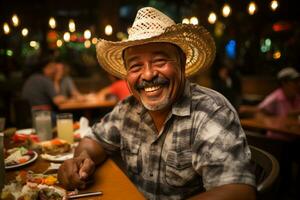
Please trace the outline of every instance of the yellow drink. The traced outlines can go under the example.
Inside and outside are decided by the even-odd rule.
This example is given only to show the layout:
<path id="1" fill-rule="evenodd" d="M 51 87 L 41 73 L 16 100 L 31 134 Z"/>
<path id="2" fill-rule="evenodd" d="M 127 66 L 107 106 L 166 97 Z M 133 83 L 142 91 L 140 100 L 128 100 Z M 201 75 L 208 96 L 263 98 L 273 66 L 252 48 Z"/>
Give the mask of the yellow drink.
<path id="1" fill-rule="evenodd" d="M 72 115 L 69 117 L 64 117 L 66 116 L 60 117 L 58 114 L 57 119 L 57 128 L 58 138 L 62 139 L 70 143 L 72 143 L 74 142 L 73 129 L 73 120 Z"/>

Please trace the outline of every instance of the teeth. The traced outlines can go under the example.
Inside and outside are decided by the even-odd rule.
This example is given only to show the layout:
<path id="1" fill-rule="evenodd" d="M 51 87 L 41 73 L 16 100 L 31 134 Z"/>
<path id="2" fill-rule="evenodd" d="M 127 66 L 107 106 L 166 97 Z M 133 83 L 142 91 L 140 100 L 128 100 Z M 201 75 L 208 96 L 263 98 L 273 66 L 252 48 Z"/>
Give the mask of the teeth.
<path id="1" fill-rule="evenodd" d="M 147 92 L 151 92 L 156 90 L 160 88 L 160 86 L 154 86 L 152 87 L 148 87 L 143 89 Z"/>

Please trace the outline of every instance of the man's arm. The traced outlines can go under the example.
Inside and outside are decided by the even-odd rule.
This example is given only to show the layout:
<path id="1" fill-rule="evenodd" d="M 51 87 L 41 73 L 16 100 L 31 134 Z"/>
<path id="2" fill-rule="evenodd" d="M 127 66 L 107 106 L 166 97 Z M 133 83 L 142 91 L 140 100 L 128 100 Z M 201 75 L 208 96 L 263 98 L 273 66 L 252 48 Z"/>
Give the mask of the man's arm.
<path id="1" fill-rule="evenodd" d="M 191 200 L 254 200 L 256 199 L 256 195 L 255 188 L 249 185 L 243 184 L 227 184 L 229 185 L 225 185 L 214 188 L 206 192 L 198 194 L 199 195 L 194 196 L 188 199 Z"/>
<path id="2" fill-rule="evenodd" d="M 79 156 L 83 154 L 87 154 L 92 160 L 96 165 L 97 165 L 103 162 L 106 158 L 106 154 L 104 150 L 101 145 L 97 142 L 89 138 L 83 138 L 80 142 L 78 146 L 75 150 L 74 157 L 75 157 Z"/>
<path id="3" fill-rule="evenodd" d="M 101 163 L 106 159 L 106 155 L 103 149 L 100 144 L 93 140 L 89 138 L 83 138 L 79 144 L 79 146 L 75 149 L 74 158 L 65 161 L 60 167 L 58 173 L 58 179 L 61 184 L 66 188 L 70 190 L 77 188 L 81 188 L 81 189 L 85 188 L 90 176 L 94 173 L 95 166 Z"/>

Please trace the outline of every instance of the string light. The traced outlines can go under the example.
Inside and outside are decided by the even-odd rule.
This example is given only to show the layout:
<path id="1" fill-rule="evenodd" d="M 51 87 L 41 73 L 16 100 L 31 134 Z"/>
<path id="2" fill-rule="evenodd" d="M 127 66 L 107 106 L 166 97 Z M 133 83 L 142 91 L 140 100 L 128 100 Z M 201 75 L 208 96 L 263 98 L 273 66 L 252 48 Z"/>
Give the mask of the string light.
<path id="1" fill-rule="evenodd" d="M 63 41 L 59 39 L 56 41 L 56 43 L 57 47 L 61 47 L 63 45 Z"/>
<path id="2" fill-rule="evenodd" d="M 24 37 L 26 37 L 27 36 L 29 32 L 27 28 L 23 28 L 21 32 Z"/>
<path id="3" fill-rule="evenodd" d="M 95 37 L 93 38 L 92 39 L 92 44 L 96 45 L 98 41 L 99 40 Z"/>
<path id="4" fill-rule="evenodd" d="M 256 12 L 256 6 L 255 2 L 250 2 L 248 6 L 248 12 L 251 16 L 252 15 Z"/>
<path id="5" fill-rule="evenodd" d="M 54 17 L 50 17 L 49 22 L 49 24 L 50 28 L 55 29 L 56 27 L 56 22 Z"/>
<path id="6" fill-rule="evenodd" d="M 90 40 L 86 40 L 84 43 L 85 48 L 90 48 L 91 46 L 91 44 Z"/>
<path id="7" fill-rule="evenodd" d="M 19 24 L 19 19 L 17 15 L 15 13 L 12 17 L 12 20 L 13 26 L 17 27 Z"/>
<path id="8" fill-rule="evenodd" d="M 88 29 L 84 31 L 84 38 L 87 40 L 91 38 L 91 31 Z"/>
<path id="9" fill-rule="evenodd" d="M 270 2 L 270 6 L 271 10 L 275 11 L 277 9 L 279 5 L 278 1 L 277 0 L 273 0 Z"/>
<path id="10" fill-rule="evenodd" d="M 6 33 L 6 35 L 10 33 L 10 28 L 8 24 L 8 23 L 5 22 L 3 25 L 3 30 L 5 35 Z"/>
<path id="11" fill-rule="evenodd" d="M 69 32 L 65 32 L 63 36 L 63 38 L 65 42 L 69 42 L 70 40 L 70 33 Z"/>
<path id="12" fill-rule="evenodd" d="M 222 14 L 224 17 L 228 17 L 231 13 L 231 8 L 228 4 L 224 4 L 223 8 L 222 9 Z"/>
<path id="13" fill-rule="evenodd" d="M 182 21 L 182 24 L 189 24 L 190 22 L 188 18 L 184 18 Z"/>
<path id="14" fill-rule="evenodd" d="M 76 28 L 75 23 L 73 19 L 70 19 L 69 22 L 69 31 L 71 32 L 75 32 Z"/>
<path id="15" fill-rule="evenodd" d="M 198 18 L 194 16 L 190 18 L 190 24 L 197 25 L 198 25 Z"/>
<path id="16" fill-rule="evenodd" d="M 113 31 L 113 30 L 112 26 L 108 24 L 108 25 L 105 26 L 105 34 L 108 36 L 112 35 Z"/>
<path id="17" fill-rule="evenodd" d="M 217 15 L 213 12 L 212 12 L 209 14 L 208 21 L 210 24 L 214 24 L 215 23 L 217 19 Z"/>

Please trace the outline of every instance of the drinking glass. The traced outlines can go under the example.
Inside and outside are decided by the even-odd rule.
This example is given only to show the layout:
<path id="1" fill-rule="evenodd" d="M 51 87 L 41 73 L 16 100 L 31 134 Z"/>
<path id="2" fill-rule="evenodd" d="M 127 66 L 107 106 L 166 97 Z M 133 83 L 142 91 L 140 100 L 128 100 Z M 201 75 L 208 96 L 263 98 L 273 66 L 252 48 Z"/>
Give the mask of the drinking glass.
<path id="1" fill-rule="evenodd" d="M 51 112 L 49 111 L 35 111 L 33 112 L 34 118 L 34 126 L 35 130 L 41 141 L 50 140 L 53 138 L 52 126 L 51 117 Z"/>
<path id="2" fill-rule="evenodd" d="M 73 117 L 72 113 L 59 113 L 61 114 L 57 114 L 56 119 L 57 117 L 57 130 L 58 138 L 62 139 L 70 143 L 72 143 L 74 142 L 73 131 Z"/>
<path id="3" fill-rule="evenodd" d="M 4 117 L 0 117 L 0 131 L 3 131 L 5 127 L 5 118 Z"/>

